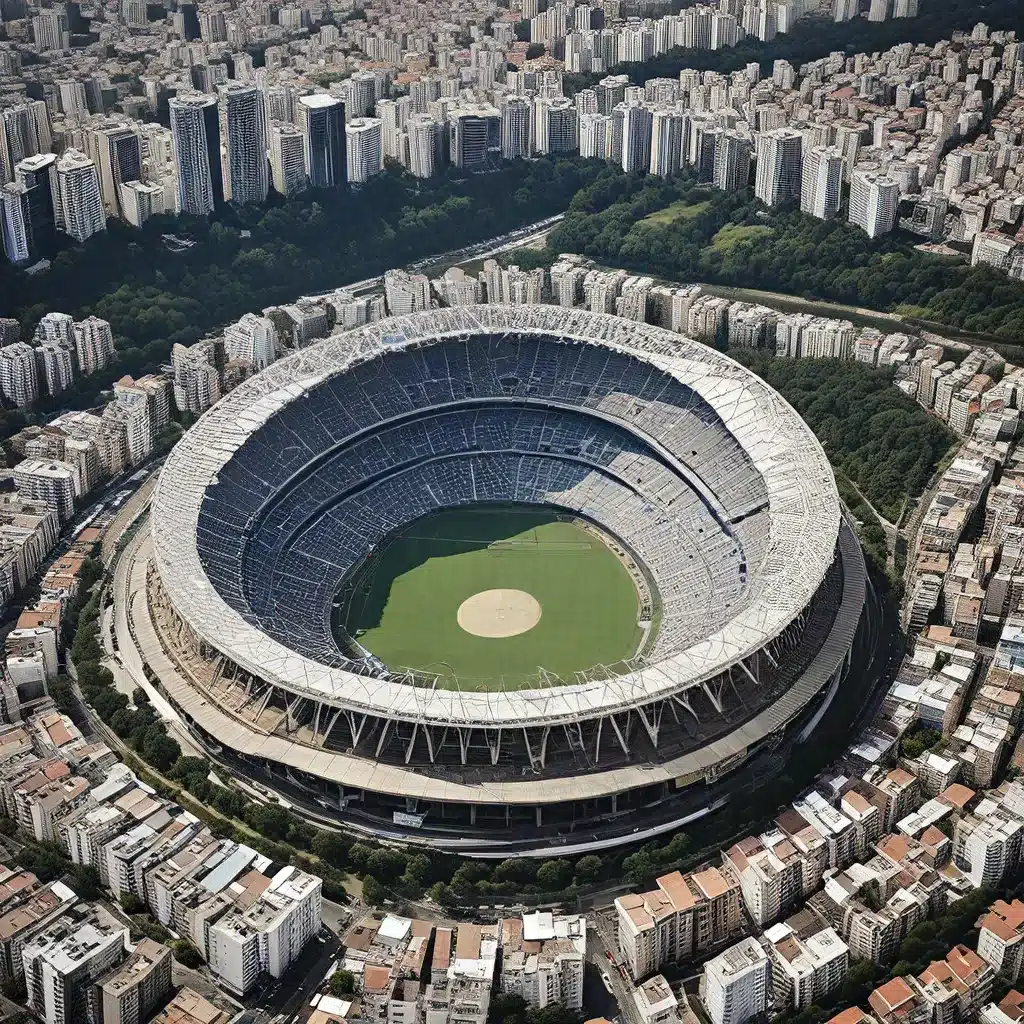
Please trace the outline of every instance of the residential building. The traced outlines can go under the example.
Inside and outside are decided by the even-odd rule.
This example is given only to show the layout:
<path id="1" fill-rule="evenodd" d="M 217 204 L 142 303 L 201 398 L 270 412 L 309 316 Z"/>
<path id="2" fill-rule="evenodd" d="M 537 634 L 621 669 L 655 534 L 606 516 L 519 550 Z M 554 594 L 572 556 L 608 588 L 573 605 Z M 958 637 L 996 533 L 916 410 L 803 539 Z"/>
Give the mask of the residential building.
<path id="1" fill-rule="evenodd" d="M 93 980 L 102 1009 L 101 1024 L 146 1024 L 155 1008 L 165 1002 L 172 985 L 172 956 L 169 948 L 148 938 L 143 938 L 123 963 L 112 966 L 107 973 Z"/>
<path id="2" fill-rule="evenodd" d="M 346 144 L 348 181 L 356 184 L 364 183 L 383 169 L 382 133 L 381 121 L 376 117 L 355 118 L 347 124 L 345 134 Z"/>
<path id="3" fill-rule="evenodd" d="M 208 929 L 208 963 L 222 984 L 237 995 L 245 995 L 263 971 L 279 979 L 322 926 L 321 909 L 321 879 L 288 866 L 269 879 L 260 876 L 251 882 L 261 892 L 250 905 L 229 911 Z"/>
<path id="4" fill-rule="evenodd" d="M 125 958 L 129 931 L 100 908 L 85 906 L 66 913 L 22 949 L 28 1005 L 46 1024 L 82 1024 L 87 1021 L 101 1019 L 101 1006 L 93 983 Z"/>
<path id="5" fill-rule="evenodd" d="M 861 228 L 872 239 L 892 231 L 895 226 L 900 194 L 898 183 L 890 177 L 866 171 L 854 171 L 851 183 L 849 222 Z"/>
<path id="6" fill-rule="evenodd" d="M 760 134 L 757 139 L 755 194 L 760 201 L 771 207 L 801 202 L 803 136 L 800 132 L 787 128 L 781 128 Z"/>
<path id="7" fill-rule="evenodd" d="M 30 500 L 43 502 L 55 512 L 60 523 L 66 522 L 73 516 L 77 475 L 73 466 L 63 462 L 47 462 L 27 459 L 17 465 L 14 471 L 15 484 L 20 494 Z"/>
<path id="8" fill-rule="evenodd" d="M 294 195 L 304 190 L 309 185 L 305 167 L 305 137 L 301 131 L 293 125 L 276 121 L 270 123 L 269 134 L 271 177 L 274 190 L 279 194 L 286 197 Z"/>
<path id="9" fill-rule="evenodd" d="M 1009 903 L 999 900 L 992 904 L 988 913 L 981 919 L 977 948 L 978 955 L 993 968 L 996 973 L 1014 982 L 1019 979 L 1024 958 L 1024 903 L 1016 899 Z"/>
<path id="10" fill-rule="evenodd" d="M 700 996 L 712 1024 L 742 1024 L 767 1012 L 771 996 L 772 962 L 763 948 L 754 938 L 748 937 L 706 962 L 700 984 Z"/>
<path id="11" fill-rule="evenodd" d="M 23 342 L 15 342 L 0 349 L 0 392 L 7 401 L 20 408 L 31 405 L 38 399 L 40 392 L 36 355 L 32 347 Z"/>
<path id="12" fill-rule="evenodd" d="M 827 219 L 837 214 L 841 204 L 843 175 L 843 154 L 838 148 L 814 146 L 808 149 L 803 162 L 800 205 L 803 212 L 820 219 Z"/>
<path id="13" fill-rule="evenodd" d="M 196 216 L 206 216 L 220 203 L 224 201 L 224 188 L 221 155 L 220 122 L 216 97 L 205 94 L 180 94 L 169 100 L 170 119 L 178 193 L 177 199 L 179 212 Z"/>
<path id="14" fill-rule="evenodd" d="M 648 975 L 664 963 L 681 962 L 724 945 L 740 932 L 740 886 L 714 868 L 688 875 L 673 872 L 657 879 L 658 888 L 650 892 L 619 897 L 615 902 L 619 925 L 618 931 L 619 951 L 635 979 Z"/>
<path id="15" fill-rule="evenodd" d="M 764 932 L 764 945 L 772 964 L 772 986 L 775 1005 L 797 1011 L 818 1004 L 840 988 L 849 968 L 850 949 L 833 928 L 821 926 L 812 913 L 805 911 L 790 921 L 773 925 Z M 811 920 L 802 924 L 804 918 Z"/>
<path id="16" fill-rule="evenodd" d="M 299 97 L 296 109 L 299 118 L 298 123 L 305 140 L 305 169 L 311 188 L 331 188 L 344 185 L 348 179 L 346 169 L 347 152 L 345 114 L 345 105 L 339 98 L 325 93 L 318 93 L 314 95 Z"/>
<path id="17" fill-rule="evenodd" d="M 661 975 L 656 975 L 636 987 L 633 993 L 634 1006 L 641 1024 L 680 1024 L 679 1002 L 665 978 Z"/>
<path id="18" fill-rule="evenodd" d="M 220 87 L 218 101 L 224 199 L 236 205 L 265 202 L 269 185 L 267 154 L 268 147 L 266 111 L 263 93 L 254 85 L 237 81 L 232 81 Z"/>
<path id="19" fill-rule="evenodd" d="M 586 949 L 586 919 L 582 916 L 556 917 L 550 910 L 524 914 L 521 919 L 507 918 L 502 921 L 502 957 L 501 988 L 503 992 L 521 996 L 531 1009 L 539 1010 L 549 1005 L 562 1005 L 572 1010 L 581 1010 L 583 1005 L 583 978 Z"/>
<path id="20" fill-rule="evenodd" d="M 56 163 L 59 209 L 58 218 L 64 232 L 80 243 L 96 233 L 106 229 L 106 225 L 97 170 L 93 161 L 80 151 L 72 148 L 65 151 Z"/>
<path id="21" fill-rule="evenodd" d="M 111 325 L 106 321 L 94 316 L 90 316 L 73 325 L 73 337 L 79 370 L 83 375 L 88 376 L 106 367 L 112 359 L 114 352 L 114 345 Z"/>

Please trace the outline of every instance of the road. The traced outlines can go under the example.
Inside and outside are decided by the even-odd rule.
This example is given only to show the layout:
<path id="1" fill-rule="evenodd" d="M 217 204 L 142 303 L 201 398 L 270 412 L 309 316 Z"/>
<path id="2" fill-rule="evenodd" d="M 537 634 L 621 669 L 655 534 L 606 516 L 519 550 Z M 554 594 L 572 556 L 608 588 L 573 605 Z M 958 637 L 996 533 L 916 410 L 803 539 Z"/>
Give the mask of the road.
<path id="1" fill-rule="evenodd" d="M 624 1024 L 643 1024 L 632 996 L 632 983 L 627 981 L 613 961 L 618 960 L 618 954 L 614 929 L 611 919 L 600 914 L 595 914 L 588 917 L 587 963 L 592 967 L 592 972 L 585 972 L 584 983 L 584 993 L 585 1007 L 589 1016 L 603 1016 L 610 1020 L 617 1015 Z M 590 1004 L 614 1004 L 617 1014 L 606 1012 L 594 1013 L 595 1007 Z M 593 972 L 604 998 L 593 988 Z M 611 988 L 610 994 L 605 987 L 602 978 L 606 978 Z M 588 973 L 592 979 L 588 990 Z"/>
<path id="2" fill-rule="evenodd" d="M 144 595 L 131 591 L 128 584 L 135 562 L 137 546 L 130 543 L 116 562 L 111 590 L 114 596 L 112 600 L 106 602 L 101 614 L 101 643 L 106 656 L 102 663 L 113 673 L 116 688 L 130 697 L 136 688 L 141 688 L 147 695 L 155 711 L 168 724 L 168 731 L 181 747 L 183 752 L 192 756 L 202 757 L 206 754 L 192 737 L 187 726 L 171 703 L 154 687 L 147 677 L 140 654 L 134 643 L 120 644 L 116 638 L 130 636 L 129 614 L 131 602 Z M 148 499 L 148 495 L 141 497 L 134 510 L 135 514 L 122 524 L 122 530 L 126 529 L 144 512 Z"/>
<path id="3" fill-rule="evenodd" d="M 413 273 L 421 273 L 429 269 L 452 266 L 469 260 L 488 258 L 509 250 L 525 246 L 544 237 L 564 218 L 565 214 L 561 213 L 485 241 L 455 250 L 430 256 L 410 264 L 404 269 Z M 381 287 L 383 283 L 383 275 L 344 284 L 339 286 L 357 295 Z"/>
<path id="4" fill-rule="evenodd" d="M 284 1014 L 284 1021 L 291 1021 L 319 989 L 340 952 L 341 946 L 336 936 L 324 931 L 306 945 L 299 958 L 294 962 L 280 980 L 265 974 L 256 987 L 246 994 L 244 1001 L 247 1006 L 260 1008 L 271 1019 L 280 1014 Z"/>

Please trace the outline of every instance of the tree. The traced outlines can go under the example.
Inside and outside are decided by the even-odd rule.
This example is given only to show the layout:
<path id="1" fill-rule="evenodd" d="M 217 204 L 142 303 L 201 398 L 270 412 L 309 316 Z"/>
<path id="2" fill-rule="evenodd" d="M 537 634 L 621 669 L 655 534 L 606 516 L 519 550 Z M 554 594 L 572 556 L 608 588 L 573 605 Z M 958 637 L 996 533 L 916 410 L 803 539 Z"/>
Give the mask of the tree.
<path id="1" fill-rule="evenodd" d="M 312 840 L 311 848 L 313 853 L 323 861 L 336 869 L 343 870 L 348 865 L 348 853 L 349 843 L 341 834 L 323 829 L 317 831 Z"/>
<path id="2" fill-rule="evenodd" d="M 271 840 L 278 841 L 285 839 L 288 835 L 292 822 L 292 817 L 287 810 L 276 804 L 262 804 L 254 802 L 248 805 L 244 813 L 245 820 L 253 829 Z"/>
<path id="3" fill-rule="evenodd" d="M 180 964 L 186 968 L 195 969 L 201 967 L 204 961 L 201 955 L 192 944 L 185 940 L 176 940 L 171 946 L 173 954 Z"/>
<path id="4" fill-rule="evenodd" d="M 97 868 L 90 865 L 75 865 L 70 868 L 68 875 L 69 885 L 81 899 L 96 899 L 101 895 L 103 888 L 101 878 Z"/>
<path id="5" fill-rule="evenodd" d="M 564 889 L 571 883 L 573 872 L 572 865 L 566 860 L 548 860 L 541 864 L 537 872 L 537 882 L 546 892 L 558 892 Z"/>
<path id="6" fill-rule="evenodd" d="M 575 868 L 575 881 L 582 885 L 589 884 L 596 881 L 600 876 L 603 866 L 603 862 L 599 856 L 591 854 L 580 858 L 577 862 Z"/>
<path id="7" fill-rule="evenodd" d="M 329 986 L 332 995 L 338 997 L 349 995 L 355 993 L 355 979 L 353 974 L 347 970 L 339 969 L 331 977 Z"/>
<path id="8" fill-rule="evenodd" d="M 840 993 L 840 1002 L 845 1005 L 858 1005 L 864 1002 L 875 986 L 878 970 L 875 964 L 867 960 L 857 959 L 852 961 L 841 988 Z"/>
<path id="9" fill-rule="evenodd" d="M 401 884 L 407 889 L 418 890 L 422 888 L 429 874 L 431 867 L 431 860 L 426 854 L 418 853 L 409 857 L 406 866 L 405 871 L 401 878 Z"/>
<path id="10" fill-rule="evenodd" d="M 23 974 L 8 979 L 0 985 L 0 992 L 11 1001 L 19 1003 L 24 1003 L 27 999 L 27 990 L 25 978 Z"/>
<path id="11" fill-rule="evenodd" d="M 120 903 L 124 912 L 130 916 L 145 913 L 148 909 L 144 901 L 131 893 L 126 893 L 120 897 Z"/>
<path id="12" fill-rule="evenodd" d="M 370 906 L 378 906 L 384 903 L 389 897 L 388 891 L 383 884 L 371 875 L 365 875 L 362 880 L 362 896 L 365 903 Z"/>

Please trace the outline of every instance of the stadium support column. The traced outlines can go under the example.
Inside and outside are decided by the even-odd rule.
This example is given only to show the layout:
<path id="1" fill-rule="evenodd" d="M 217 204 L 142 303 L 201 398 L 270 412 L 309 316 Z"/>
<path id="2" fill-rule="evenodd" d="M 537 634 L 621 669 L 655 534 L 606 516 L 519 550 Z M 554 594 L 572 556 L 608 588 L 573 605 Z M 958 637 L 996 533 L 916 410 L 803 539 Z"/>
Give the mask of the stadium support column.
<path id="1" fill-rule="evenodd" d="M 542 806 L 538 805 L 535 809 L 536 819 L 536 827 L 538 828 L 542 827 Z"/>
<path id="2" fill-rule="evenodd" d="M 470 805 L 470 823 L 472 826 L 476 826 L 477 812 L 477 805 Z"/>

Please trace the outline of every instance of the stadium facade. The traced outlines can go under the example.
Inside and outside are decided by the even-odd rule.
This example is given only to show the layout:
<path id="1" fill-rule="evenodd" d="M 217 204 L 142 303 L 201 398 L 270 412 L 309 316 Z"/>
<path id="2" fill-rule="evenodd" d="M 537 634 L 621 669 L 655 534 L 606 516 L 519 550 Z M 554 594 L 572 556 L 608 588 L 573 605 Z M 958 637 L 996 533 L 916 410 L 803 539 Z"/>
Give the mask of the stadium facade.
<path id="1" fill-rule="evenodd" d="M 284 358 L 225 397 L 181 439 L 162 471 L 151 511 L 144 600 L 130 602 L 131 630 L 149 670 L 193 731 L 222 762 L 356 828 L 471 851 L 626 842 L 690 819 L 780 768 L 791 744 L 807 737 L 848 669 L 866 598 L 862 552 L 844 518 L 831 469 L 819 444 L 793 409 L 757 377 L 719 352 L 661 329 L 611 316 L 549 306 L 483 306 L 429 311 L 367 325 Z M 634 663 L 555 682 L 539 675 L 535 688 L 493 692 L 441 687 L 422 673 L 394 674 L 354 640 L 337 639 L 335 607 L 346 580 L 393 530 L 433 510 L 489 502 L 542 504 L 597 524 L 622 544 L 652 583 L 657 605 L 652 641 Z"/>

